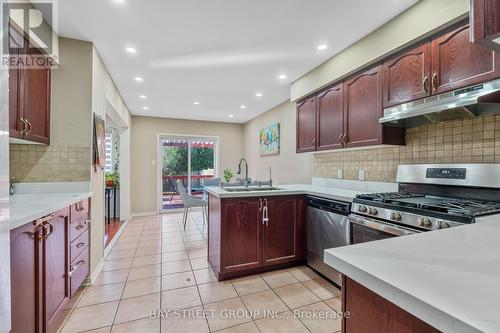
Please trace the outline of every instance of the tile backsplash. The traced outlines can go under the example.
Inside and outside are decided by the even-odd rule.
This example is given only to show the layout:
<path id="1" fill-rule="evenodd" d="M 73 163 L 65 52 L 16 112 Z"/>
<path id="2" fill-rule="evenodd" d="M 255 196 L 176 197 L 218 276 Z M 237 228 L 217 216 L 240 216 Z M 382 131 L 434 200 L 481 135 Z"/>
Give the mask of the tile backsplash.
<path id="1" fill-rule="evenodd" d="M 341 150 L 323 153 L 314 153 L 313 175 L 316 177 L 337 178 L 337 169 L 343 169 L 343 179 L 358 180 L 358 170 L 365 170 L 365 180 L 395 182 L 397 168 L 399 164 L 448 163 L 500 163 L 500 115 L 445 122 L 414 128 L 406 129 L 406 146 L 376 148 L 357 150 Z"/>
<path id="2" fill-rule="evenodd" d="M 90 180 L 91 160 L 91 153 L 90 146 L 63 146 L 59 145 L 55 146 L 14 144 L 10 144 L 10 177 L 15 177 L 15 182 L 77 182 Z"/>

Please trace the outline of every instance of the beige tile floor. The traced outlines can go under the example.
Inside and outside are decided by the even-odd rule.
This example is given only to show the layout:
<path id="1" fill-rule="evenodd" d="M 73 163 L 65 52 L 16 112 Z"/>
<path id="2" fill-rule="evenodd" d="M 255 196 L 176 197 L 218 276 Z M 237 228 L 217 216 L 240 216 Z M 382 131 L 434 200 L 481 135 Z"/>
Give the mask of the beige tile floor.
<path id="1" fill-rule="evenodd" d="M 235 332 L 290 333 L 297 332 L 334 333 L 340 331 L 340 321 L 334 318 L 327 319 L 314 317 L 314 313 L 330 315 L 335 311 L 340 311 L 340 291 L 305 266 L 276 271 L 218 283 L 207 263 L 206 227 L 202 224 L 201 212 L 193 212 L 189 217 L 186 230 L 182 229 L 182 213 L 173 213 L 131 220 L 106 259 L 104 266 L 94 285 L 86 288 L 62 328 L 60 333 L 92 332 L 97 333 L 160 333 Z M 161 318 L 150 318 L 150 312 L 163 310 Z"/>

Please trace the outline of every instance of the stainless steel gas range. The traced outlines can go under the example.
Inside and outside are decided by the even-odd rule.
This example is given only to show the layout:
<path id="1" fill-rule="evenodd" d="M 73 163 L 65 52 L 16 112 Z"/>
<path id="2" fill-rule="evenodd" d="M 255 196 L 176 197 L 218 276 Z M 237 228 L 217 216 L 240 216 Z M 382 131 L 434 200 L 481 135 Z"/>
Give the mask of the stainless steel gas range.
<path id="1" fill-rule="evenodd" d="M 402 165 L 398 167 L 397 180 L 399 187 L 398 192 L 390 193 L 374 193 L 358 195 L 353 201 L 349 217 L 350 225 L 350 243 L 353 244 L 393 237 L 460 226 L 466 224 L 480 222 L 482 217 L 494 214 L 500 214 L 500 165 L 488 164 L 462 164 L 460 165 Z"/>

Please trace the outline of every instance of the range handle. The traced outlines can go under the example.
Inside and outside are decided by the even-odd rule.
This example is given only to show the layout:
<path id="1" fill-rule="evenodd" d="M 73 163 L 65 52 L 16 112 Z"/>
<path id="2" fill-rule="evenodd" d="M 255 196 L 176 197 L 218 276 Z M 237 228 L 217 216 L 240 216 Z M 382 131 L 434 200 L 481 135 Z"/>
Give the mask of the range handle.
<path id="1" fill-rule="evenodd" d="M 407 228 L 385 223 L 375 220 L 367 218 L 354 215 L 349 215 L 348 219 L 350 223 L 356 224 L 362 226 L 372 229 L 380 231 L 396 236 L 402 236 L 414 234 L 419 233 L 419 231 Z"/>

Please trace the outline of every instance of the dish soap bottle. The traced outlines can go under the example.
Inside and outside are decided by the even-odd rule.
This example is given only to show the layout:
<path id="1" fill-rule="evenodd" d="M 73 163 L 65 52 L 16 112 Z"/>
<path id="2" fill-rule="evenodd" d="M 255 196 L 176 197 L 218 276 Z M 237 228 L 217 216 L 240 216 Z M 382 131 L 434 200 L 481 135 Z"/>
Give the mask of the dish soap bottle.
<path id="1" fill-rule="evenodd" d="M 14 183 L 15 179 L 13 176 L 11 179 L 9 191 L 10 195 L 13 195 L 14 193 Z"/>

